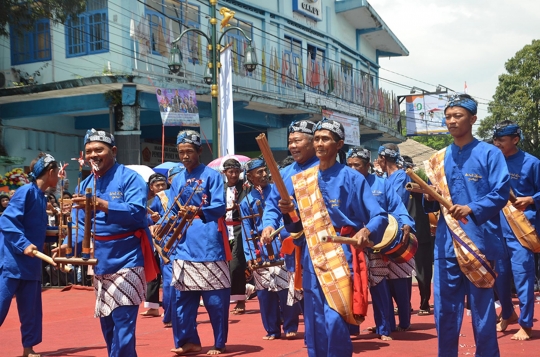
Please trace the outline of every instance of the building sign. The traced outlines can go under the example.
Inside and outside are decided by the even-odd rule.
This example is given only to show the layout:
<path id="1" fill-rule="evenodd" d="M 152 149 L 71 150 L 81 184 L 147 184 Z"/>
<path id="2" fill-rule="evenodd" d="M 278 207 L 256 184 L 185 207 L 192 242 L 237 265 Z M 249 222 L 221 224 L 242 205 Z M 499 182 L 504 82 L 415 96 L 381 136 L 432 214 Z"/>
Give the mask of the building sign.
<path id="1" fill-rule="evenodd" d="M 446 94 L 436 93 L 428 93 L 424 94 L 405 95 L 406 100 L 407 136 L 432 135 L 441 135 L 448 134 L 444 112 L 448 100 Z"/>
<path id="2" fill-rule="evenodd" d="M 156 144 L 143 142 L 141 145 L 141 164 L 146 165 L 152 167 L 156 166 L 162 163 L 162 147 L 160 144 Z M 166 162 L 180 162 L 176 145 L 165 145 L 164 160 Z"/>
<path id="3" fill-rule="evenodd" d="M 328 110 L 322 110 L 322 117 L 331 120 L 335 120 L 339 122 L 343 125 L 344 129 L 345 136 L 344 143 L 348 145 L 356 146 L 360 146 L 360 135 L 359 120 L 357 117 L 353 117 L 340 113 L 335 112 Z"/>
<path id="4" fill-rule="evenodd" d="M 293 0 L 293 11 L 301 14 L 317 21 L 322 21 L 322 0 Z"/>
<path id="5" fill-rule="evenodd" d="M 200 126 L 196 95 L 194 90 L 187 90 L 156 88 L 156 94 L 158 103 L 163 125 L 166 126 Z"/>

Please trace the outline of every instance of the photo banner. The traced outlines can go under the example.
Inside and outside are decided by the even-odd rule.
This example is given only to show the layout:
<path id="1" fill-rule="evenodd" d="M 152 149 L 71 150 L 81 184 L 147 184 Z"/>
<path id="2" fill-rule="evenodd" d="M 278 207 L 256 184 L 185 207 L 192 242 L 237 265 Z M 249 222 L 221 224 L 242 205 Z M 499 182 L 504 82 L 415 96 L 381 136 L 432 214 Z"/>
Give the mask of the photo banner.
<path id="1" fill-rule="evenodd" d="M 444 109 L 447 103 L 447 96 L 445 93 L 421 94 L 406 95 L 406 122 L 407 136 L 438 135 L 448 134 L 444 112 Z"/>
<path id="2" fill-rule="evenodd" d="M 200 126 L 199 115 L 197 104 L 196 94 L 194 90 L 167 89 L 163 88 L 156 88 L 156 94 L 163 126 L 185 126 L 198 127 Z"/>
<path id="3" fill-rule="evenodd" d="M 359 119 L 356 117 L 348 116 L 344 114 L 335 112 L 328 110 L 322 110 L 322 117 L 331 120 L 335 120 L 339 122 L 343 125 L 345 134 L 345 138 L 344 143 L 348 145 L 356 146 L 360 146 L 360 134 Z"/>

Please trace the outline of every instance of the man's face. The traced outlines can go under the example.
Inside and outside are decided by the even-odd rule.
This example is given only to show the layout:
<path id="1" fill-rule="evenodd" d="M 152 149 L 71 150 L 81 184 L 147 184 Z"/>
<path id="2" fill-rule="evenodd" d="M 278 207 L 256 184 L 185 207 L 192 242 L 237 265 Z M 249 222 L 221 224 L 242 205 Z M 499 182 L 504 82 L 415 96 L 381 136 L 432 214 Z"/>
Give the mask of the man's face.
<path id="1" fill-rule="evenodd" d="M 6 197 L 2 197 L 0 201 L 1 206 L 5 208 L 9 203 L 10 199 Z"/>
<path id="2" fill-rule="evenodd" d="M 300 164 L 304 163 L 315 155 L 315 150 L 313 144 L 312 138 L 308 135 L 303 133 L 298 132 L 294 132 L 289 135 L 288 144 L 288 149 L 291 153 L 291 155 L 295 161 Z"/>
<path id="3" fill-rule="evenodd" d="M 462 107 L 454 106 L 446 109 L 445 113 L 446 121 L 446 125 L 450 134 L 455 138 L 460 138 L 471 133 L 472 133 L 472 127 L 475 122 L 477 118 L 476 115 L 472 115 L 468 110 Z"/>
<path id="4" fill-rule="evenodd" d="M 381 155 L 379 155 L 377 160 L 376 161 L 376 162 L 378 166 L 382 172 L 387 172 L 387 162 L 385 157 Z"/>
<path id="5" fill-rule="evenodd" d="M 179 157 L 186 170 L 190 171 L 195 168 L 199 165 L 199 157 L 202 150 L 200 147 L 198 149 L 195 145 L 187 143 L 182 143 L 177 146 Z"/>
<path id="6" fill-rule="evenodd" d="M 268 175 L 266 169 L 266 167 L 260 167 L 260 168 L 252 170 L 247 173 L 247 177 L 254 186 L 260 186 L 261 188 L 265 188 L 268 184 Z"/>
<path id="7" fill-rule="evenodd" d="M 517 151 L 517 145 L 519 141 L 519 137 L 517 136 L 500 136 L 502 137 L 497 137 L 493 138 L 493 144 L 500 149 L 503 154 L 505 157 L 509 156 L 513 154 Z"/>
<path id="8" fill-rule="evenodd" d="M 323 129 L 315 132 L 313 140 L 315 150 L 316 154 L 320 161 L 335 159 L 338 152 L 341 147 L 343 147 L 344 141 L 340 140 L 336 143 L 332 134 L 329 130 Z"/>
<path id="9" fill-rule="evenodd" d="M 154 195 L 160 192 L 165 190 L 167 188 L 167 184 L 166 181 L 156 181 L 149 186 L 150 190 L 152 191 Z"/>
<path id="10" fill-rule="evenodd" d="M 365 176 L 367 176 L 369 172 L 369 164 L 368 164 L 363 160 L 357 157 L 353 157 L 355 158 L 351 158 L 347 159 L 347 165 L 360 173 Z"/>
<path id="11" fill-rule="evenodd" d="M 114 165 L 117 149 L 115 146 L 112 147 L 105 143 L 96 141 L 87 143 L 85 147 L 85 159 L 88 161 L 94 161 L 99 169 L 98 173 L 100 176 L 107 172 Z"/>
<path id="12" fill-rule="evenodd" d="M 227 185 L 230 186 L 234 186 L 238 182 L 241 171 L 237 168 L 230 168 L 224 171 L 224 172 L 227 179 Z"/>

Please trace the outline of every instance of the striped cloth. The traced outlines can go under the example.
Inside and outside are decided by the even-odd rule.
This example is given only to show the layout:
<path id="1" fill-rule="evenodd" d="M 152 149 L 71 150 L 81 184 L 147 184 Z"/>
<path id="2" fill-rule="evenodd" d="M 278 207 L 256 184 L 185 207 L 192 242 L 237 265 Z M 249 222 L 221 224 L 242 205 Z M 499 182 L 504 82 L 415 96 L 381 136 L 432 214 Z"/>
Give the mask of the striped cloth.
<path id="1" fill-rule="evenodd" d="M 490 263 L 470 238 L 466 234 L 458 221 L 451 217 L 446 208 L 441 205 L 441 211 L 452 236 L 455 254 L 461 270 L 474 285 L 479 288 L 490 288 L 494 285 L 497 274 L 492 267 Z M 443 197 L 451 203 L 452 202 L 445 174 L 444 163 L 446 148 L 432 155 L 430 159 L 424 162 L 426 174 L 434 185 L 439 188 Z"/>
<path id="2" fill-rule="evenodd" d="M 289 275 L 284 265 L 280 266 L 275 266 L 263 268 L 259 268 L 254 271 L 253 274 L 256 290 L 267 290 L 273 292 L 284 290 L 289 288 Z"/>
<path id="3" fill-rule="evenodd" d="M 94 286 L 96 297 L 96 301 L 94 317 L 104 317 L 109 316 L 114 309 L 120 306 L 137 306 L 144 302 L 146 297 L 146 283 L 144 271 L 144 267 L 134 267 L 132 268 L 124 268 L 113 274 L 95 275 L 94 280 Z"/>
<path id="4" fill-rule="evenodd" d="M 416 275 L 415 266 L 415 260 L 416 259 L 412 258 L 406 262 L 402 263 L 397 263 L 390 260 L 388 266 L 389 270 L 388 279 L 394 279 L 409 278 Z"/>
<path id="5" fill-rule="evenodd" d="M 368 277 L 369 283 L 371 287 L 375 286 L 382 281 L 386 279 L 390 272 L 388 265 L 389 261 L 383 257 L 383 253 L 374 253 L 369 249 L 365 249 L 368 262 Z"/>
<path id="6" fill-rule="evenodd" d="M 207 262 L 194 262 L 183 260 L 174 260 L 173 265 L 173 271 L 171 285 L 180 291 L 203 291 L 216 290 L 230 288 L 231 284 L 229 269 L 228 265 L 226 261 Z"/>
<path id="7" fill-rule="evenodd" d="M 334 236 L 336 233 L 326 207 L 321 193 L 318 186 L 318 175 L 319 165 L 311 168 L 292 176 L 293 185 L 303 226 L 307 244 L 313 265 L 320 284 L 329 306 L 340 314 L 347 323 L 358 324 L 353 314 L 353 287 L 348 263 L 341 245 L 334 243 L 322 243 L 321 236 Z"/>

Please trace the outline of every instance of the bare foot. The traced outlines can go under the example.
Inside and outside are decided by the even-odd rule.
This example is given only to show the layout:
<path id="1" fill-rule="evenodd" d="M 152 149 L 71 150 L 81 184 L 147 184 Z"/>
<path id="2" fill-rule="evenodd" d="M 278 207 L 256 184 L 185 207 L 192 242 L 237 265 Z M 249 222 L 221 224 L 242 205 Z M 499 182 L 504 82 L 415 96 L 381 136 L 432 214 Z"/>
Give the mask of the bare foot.
<path id="1" fill-rule="evenodd" d="M 390 336 L 382 335 L 381 334 L 379 338 L 383 341 L 390 341 L 394 339 Z"/>
<path id="2" fill-rule="evenodd" d="M 160 317 L 159 309 L 152 308 L 148 309 L 148 310 L 141 313 L 140 314 L 141 316 L 152 317 Z"/>
<path id="3" fill-rule="evenodd" d="M 515 334 L 513 336 L 511 339 L 514 340 L 521 340 L 519 341 L 529 340 L 532 336 L 532 328 L 529 328 L 521 327 L 519 331 Z"/>
<path id="4" fill-rule="evenodd" d="M 23 357 L 41 357 L 41 355 L 37 353 L 33 350 L 33 347 L 25 347 L 23 350 Z"/>
<path id="5" fill-rule="evenodd" d="M 207 352 L 207 355 L 218 355 L 224 353 L 225 353 L 225 347 L 221 348 L 218 348 L 214 346 Z"/>
<path id="6" fill-rule="evenodd" d="M 246 313 L 245 312 L 245 301 L 238 301 L 234 309 L 230 311 L 235 315 L 238 315 Z"/>
<path id="7" fill-rule="evenodd" d="M 400 332 L 404 332 L 409 330 L 410 328 L 410 326 L 406 328 L 405 328 L 398 326 L 396 327 L 396 331 Z"/>
<path id="8" fill-rule="evenodd" d="M 287 332 L 285 336 L 286 338 L 291 340 L 296 338 L 297 334 L 297 332 Z"/>
<path id="9" fill-rule="evenodd" d="M 167 328 L 172 328 L 172 322 L 166 322 L 168 323 L 164 323 L 164 327 Z"/>
<path id="10" fill-rule="evenodd" d="M 191 343 L 187 343 L 182 346 L 183 347 L 177 348 L 175 348 L 171 349 L 171 352 L 173 352 L 177 354 L 177 355 L 181 355 L 193 352 L 198 352 L 202 350 L 202 346 Z"/>
<path id="11" fill-rule="evenodd" d="M 275 335 L 266 335 L 265 337 L 264 335 L 262 339 L 265 340 L 274 340 L 276 338 Z"/>
<path id="12" fill-rule="evenodd" d="M 509 325 L 517 322 L 518 321 L 518 317 L 514 310 L 512 316 L 508 319 L 501 319 L 501 320 L 496 326 L 496 331 L 498 332 L 502 332 L 506 330 L 508 326 Z"/>

